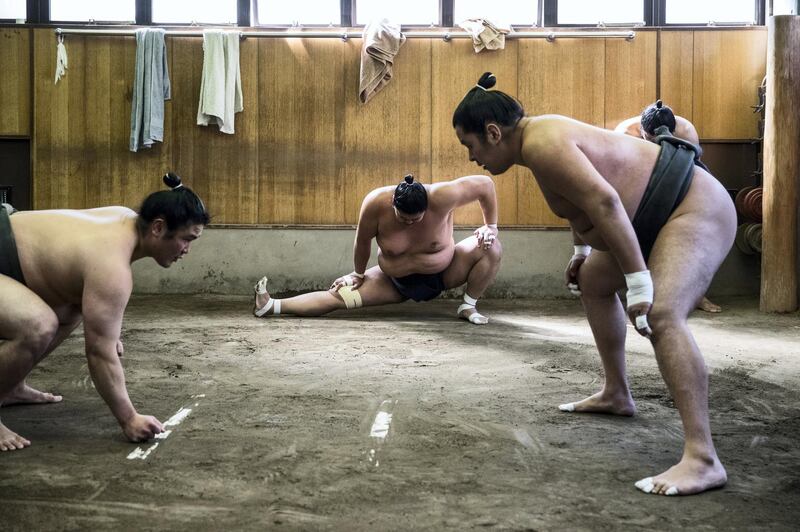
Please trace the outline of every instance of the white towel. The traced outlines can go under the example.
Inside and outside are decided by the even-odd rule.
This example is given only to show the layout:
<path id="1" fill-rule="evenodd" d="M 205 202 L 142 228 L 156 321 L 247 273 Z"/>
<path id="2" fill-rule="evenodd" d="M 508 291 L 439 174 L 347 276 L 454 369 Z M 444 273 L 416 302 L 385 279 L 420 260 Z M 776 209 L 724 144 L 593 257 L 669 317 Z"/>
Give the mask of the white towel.
<path id="1" fill-rule="evenodd" d="M 165 30 L 160 28 L 153 29 L 143 28 L 135 31 L 137 44 L 131 115 L 131 130 L 129 146 L 130 151 L 136 152 L 141 147 L 150 148 L 156 142 L 162 142 L 164 133 L 164 101 L 171 98 L 171 88 L 168 70 L 165 40 Z"/>
<path id="2" fill-rule="evenodd" d="M 505 41 L 505 35 L 513 31 L 510 25 L 500 24 L 496 25 L 486 19 L 478 18 L 471 18 L 457 24 L 472 36 L 474 49 L 477 54 L 484 49 L 493 50 L 504 49 Z"/>
<path id="3" fill-rule="evenodd" d="M 62 41 L 57 44 L 57 60 L 55 75 L 55 85 L 62 77 L 66 75 L 66 70 L 68 65 L 68 61 L 66 49 Z"/>
<path id="4" fill-rule="evenodd" d="M 406 38 L 401 32 L 399 24 L 394 24 L 386 19 L 370 22 L 365 28 L 363 34 L 363 44 L 361 58 L 359 97 L 361 102 L 365 103 L 388 83 L 392 77 L 393 60 Z"/>
<path id="5" fill-rule="evenodd" d="M 234 113 L 243 111 L 243 103 L 239 57 L 239 47 L 240 33 L 236 31 L 204 30 L 203 37 L 204 58 L 197 120 L 197 124 L 207 126 L 210 122 L 218 125 L 222 133 L 234 134 Z"/>

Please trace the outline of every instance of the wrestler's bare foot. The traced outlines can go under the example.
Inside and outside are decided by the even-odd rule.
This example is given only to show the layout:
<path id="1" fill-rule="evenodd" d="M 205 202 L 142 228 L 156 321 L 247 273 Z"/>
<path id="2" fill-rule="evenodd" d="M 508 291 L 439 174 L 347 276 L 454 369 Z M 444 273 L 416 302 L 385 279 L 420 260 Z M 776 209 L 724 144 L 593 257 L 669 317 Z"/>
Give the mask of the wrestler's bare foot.
<path id="1" fill-rule="evenodd" d="M 624 416 L 633 416 L 636 412 L 636 408 L 633 400 L 629 392 L 624 392 L 615 394 L 607 393 L 603 390 L 583 400 L 578 402 L 559 405 L 559 410 L 566 412 L 597 413 L 601 413 Z"/>
<path id="2" fill-rule="evenodd" d="M 646 493 L 661 495 L 689 495 L 724 486 L 727 481 L 726 471 L 716 456 L 707 459 L 691 458 L 684 456 L 680 462 L 663 473 L 655 477 L 649 477 L 636 482 L 635 486 Z"/>
<path id="3" fill-rule="evenodd" d="M 62 401 L 63 397 L 60 395 L 55 395 L 51 393 L 40 391 L 28 386 L 24 381 L 8 393 L 2 400 L 2 405 L 6 406 L 18 404 L 32 404 L 55 403 Z"/>
<path id="4" fill-rule="evenodd" d="M 703 297 L 699 303 L 698 302 L 697 308 L 706 312 L 713 313 L 720 313 L 722 310 L 720 306 L 711 302 L 707 297 Z"/>
<path id="5" fill-rule="evenodd" d="M 0 424 L 0 451 L 11 451 L 21 449 L 30 445 L 30 441 L 22 437 L 10 430 L 1 423 Z"/>

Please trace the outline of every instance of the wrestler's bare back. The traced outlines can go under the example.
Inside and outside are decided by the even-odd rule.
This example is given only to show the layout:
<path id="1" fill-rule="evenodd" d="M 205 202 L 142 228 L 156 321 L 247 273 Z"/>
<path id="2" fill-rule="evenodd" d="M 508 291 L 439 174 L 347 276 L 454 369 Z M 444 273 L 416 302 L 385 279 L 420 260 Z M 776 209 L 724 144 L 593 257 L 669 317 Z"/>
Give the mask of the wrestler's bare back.
<path id="1" fill-rule="evenodd" d="M 10 218 L 21 266 L 27 286 L 54 309 L 71 306 L 79 306 L 83 295 L 84 281 L 90 269 L 106 264 L 112 265 L 118 276 L 131 278 L 130 264 L 132 255 L 137 244 L 136 212 L 124 207 L 104 207 L 85 210 L 52 210 L 19 212 Z"/>

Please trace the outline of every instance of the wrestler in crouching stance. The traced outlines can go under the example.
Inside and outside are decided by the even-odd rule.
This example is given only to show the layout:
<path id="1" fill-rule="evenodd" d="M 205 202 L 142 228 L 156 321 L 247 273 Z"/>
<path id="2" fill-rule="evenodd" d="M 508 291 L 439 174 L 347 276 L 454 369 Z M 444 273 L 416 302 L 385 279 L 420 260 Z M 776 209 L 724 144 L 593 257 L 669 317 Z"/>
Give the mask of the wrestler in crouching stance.
<path id="1" fill-rule="evenodd" d="M 329 290 L 317 291 L 285 299 L 272 299 L 266 289 L 267 277 L 262 278 L 256 286 L 254 314 L 259 317 L 286 314 L 306 316 L 319 316 L 338 309 L 348 309 L 402 302 L 406 300 L 425 301 L 435 298 L 444 290 L 466 285 L 462 303 L 458 308 L 457 315 L 473 324 L 486 324 L 489 319 L 477 312 L 476 303 L 495 278 L 500 265 L 501 251 L 497 227 L 497 204 L 494 183 L 490 177 L 479 175 L 462 177 L 454 180 L 427 185 L 417 182 L 409 175 L 396 187 L 389 186 L 376 189 L 369 193 L 362 203 L 354 246 L 354 271 L 335 280 Z M 453 237 L 453 213 L 455 209 L 477 200 L 482 210 L 485 224 L 474 231 L 473 235 L 456 244 Z M 378 241 L 378 265 L 367 269 L 373 237 Z"/>

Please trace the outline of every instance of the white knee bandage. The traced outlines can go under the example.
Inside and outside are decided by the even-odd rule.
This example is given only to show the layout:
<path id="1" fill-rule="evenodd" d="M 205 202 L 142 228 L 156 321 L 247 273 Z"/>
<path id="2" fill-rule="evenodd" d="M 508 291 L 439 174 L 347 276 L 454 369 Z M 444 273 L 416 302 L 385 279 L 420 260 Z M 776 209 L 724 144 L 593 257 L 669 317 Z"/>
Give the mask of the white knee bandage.
<path id="1" fill-rule="evenodd" d="M 361 296 L 357 289 L 354 290 L 351 286 L 343 286 L 338 290 L 338 294 L 342 297 L 347 309 L 360 308 L 363 304 Z"/>

